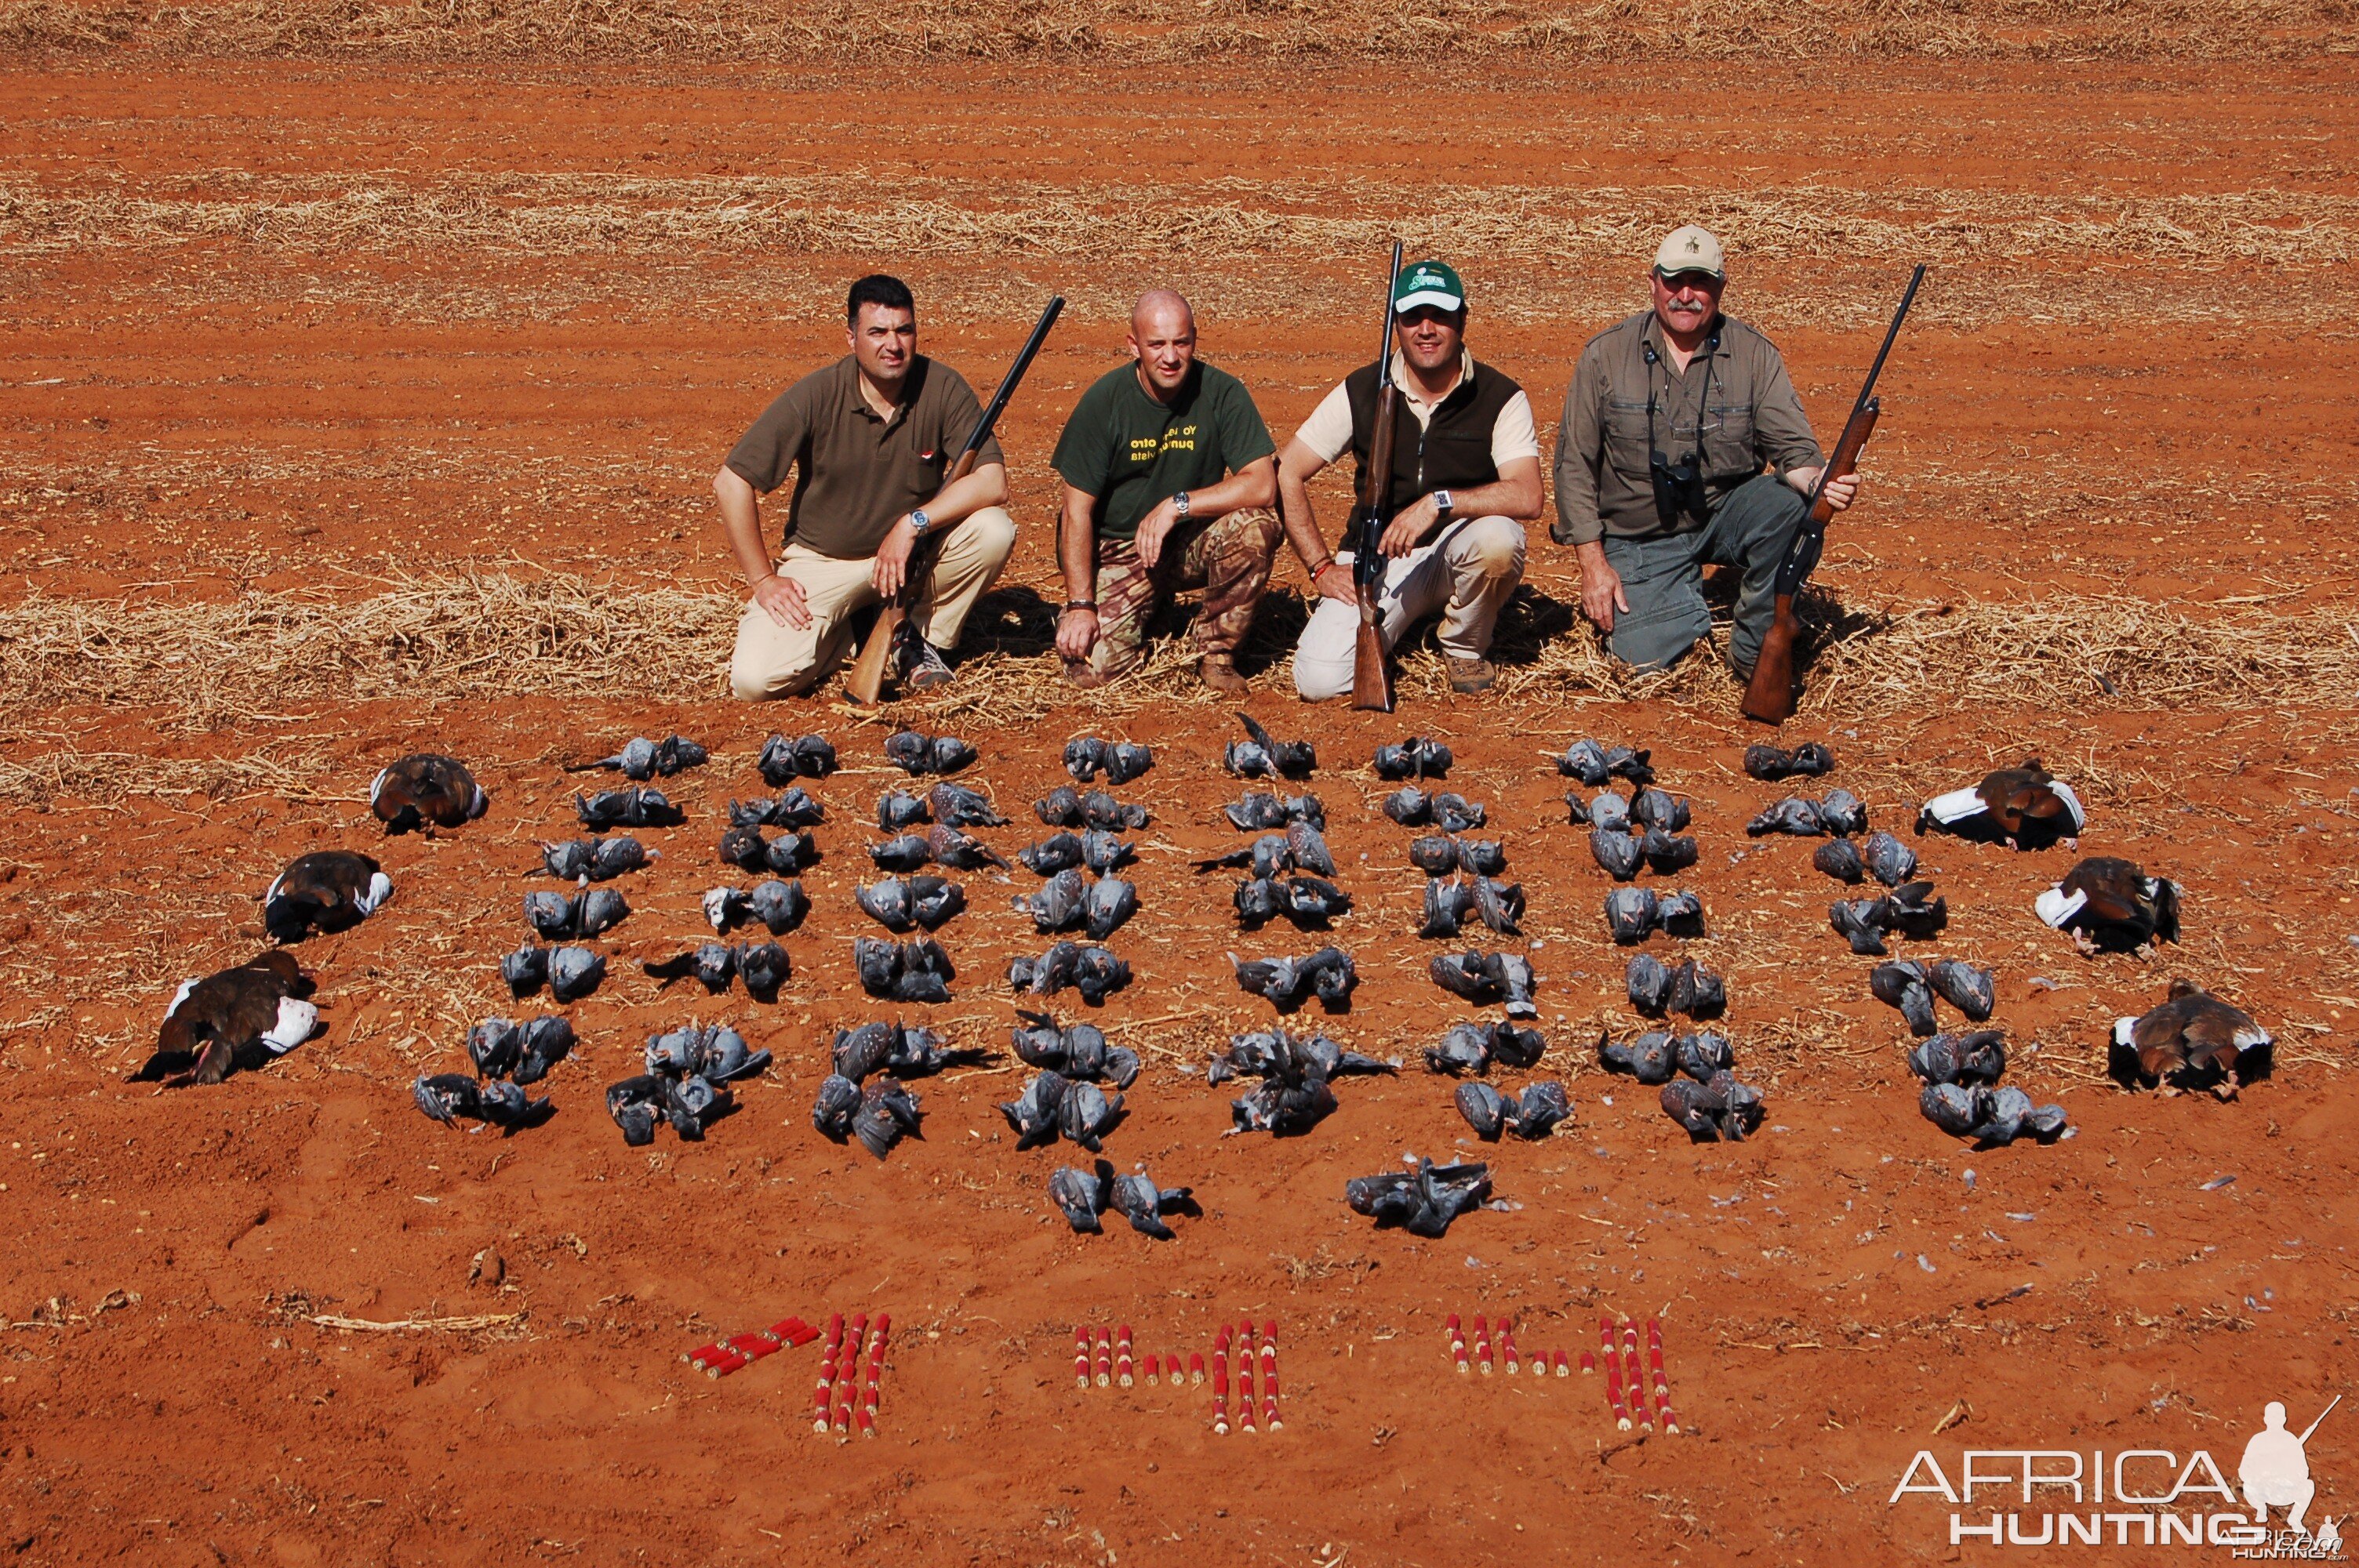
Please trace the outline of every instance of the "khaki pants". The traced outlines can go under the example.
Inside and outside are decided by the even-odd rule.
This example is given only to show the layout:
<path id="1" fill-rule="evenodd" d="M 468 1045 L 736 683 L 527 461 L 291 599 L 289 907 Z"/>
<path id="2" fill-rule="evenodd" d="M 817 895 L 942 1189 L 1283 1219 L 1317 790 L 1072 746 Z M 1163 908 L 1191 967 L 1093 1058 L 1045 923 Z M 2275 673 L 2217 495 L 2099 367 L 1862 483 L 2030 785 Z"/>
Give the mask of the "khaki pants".
<path id="1" fill-rule="evenodd" d="M 802 585 L 812 624 L 799 629 L 780 624 L 757 604 L 748 603 L 739 627 L 730 674 L 733 692 L 741 700 L 754 701 L 806 695 L 825 680 L 852 652 L 851 620 L 858 611 L 881 602 L 870 581 L 874 559 L 840 559 L 790 543 L 777 565 L 777 573 Z M 1016 525 L 1006 510 L 993 506 L 971 514 L 947 535 L 939 547 L 929 586 L 910 611 L 912 624 L 927 641 L 942 649 L 955 646 L 968 614 L 1005 566 L 1014 545 Z"/>
<path id="2" fill-rule="evenodd" d="M 1527 553 L 1523 526 L 1508 517 L 1493 515 L 1474 519 L 1437 545 L 1426 546 L 1387 565 L 1381 633 L 1389 650 L 1413 623 L 1429 615 L 1440 614 L 1438 640 L 1445 654 L 1463 658 L 1482 658 L 1490 647 L 1497 616 L 1521 579 Z M 1292 665 L 1299 697 L 1314 701 L 1340 696 L 1352 690 L 1359 621 L 1357 605 L 1321 596 L 1298 644 Z M 1348 568 L 1353 557 L 1347 551 L 1337 557 Z"/>

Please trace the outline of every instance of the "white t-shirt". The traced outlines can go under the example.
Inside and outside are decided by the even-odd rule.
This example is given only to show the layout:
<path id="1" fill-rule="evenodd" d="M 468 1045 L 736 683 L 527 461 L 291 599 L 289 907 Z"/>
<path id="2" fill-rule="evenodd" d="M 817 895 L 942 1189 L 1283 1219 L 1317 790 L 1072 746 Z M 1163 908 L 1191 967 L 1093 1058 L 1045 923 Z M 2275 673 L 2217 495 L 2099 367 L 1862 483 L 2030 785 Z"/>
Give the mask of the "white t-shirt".
<path id="1" fill-rule="evenodd" d="M 1297 431 L 1294 437 L 1326 463 L 1332 463 L 1350 449 L 1353 425 L 1347 389 L 1338 383 Z M 1491 458 L 1495 468 L 1519 458 L 1538 460 L 1540 455 L 1533 414 L 1527 395 L 1520 390 L 1500 408 L 1492 431 Z M 1414 388 L 1407 377 L 1405 362 L 1397 353 L 1393 361 L 1393 381 L 1421 427 L 1429 426 L 1433 408 L 1462 384 L 1473 367 L 1471 353 L 1462 351 L 1461 373 L 1440 399 L 1427 401 Z"/>

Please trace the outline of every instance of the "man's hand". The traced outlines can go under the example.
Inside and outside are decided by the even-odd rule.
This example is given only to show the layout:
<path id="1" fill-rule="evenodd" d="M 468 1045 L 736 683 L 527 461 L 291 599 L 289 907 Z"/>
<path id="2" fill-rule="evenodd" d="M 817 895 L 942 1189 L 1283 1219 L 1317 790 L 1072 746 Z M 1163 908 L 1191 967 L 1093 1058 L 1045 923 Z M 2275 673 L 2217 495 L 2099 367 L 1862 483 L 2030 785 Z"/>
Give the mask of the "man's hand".
<path id="1" fill-rule="evenodd" d="M 1098 638 L 1100 624 L 1097 611 L 1092 609 L 1076 607 L 1065 611 L 1060 616 L 1056 635 L 1056 646 L 1060 655 L 1069 660 L 1079 661 L 1088 658 Z"/>
<path id="2" fill-rule="evenodd" d="M 1399 558 L 1411 553 L 1438 519 L 1440 513 L 1430 494 L 1419 498 L 1398 513 L 1381 537 L 1381 552 L 1388 557 Z"/>
<path id="3" fill-rule="evenodd" d="M 1580 596 L 1582 611 L 1603 633 L 1612 633 L 1617 612 L 1627 613 L 1630 609 L 1619 575 L 1608 562 L 1601 543 L 1592 542 L 1577 546 L 1577 558 L 1581 570 Z"/>
<path id="4" fill-rule="evenodd" d="M 1860 481 L 1856 471 L 1850 475 L 1830 480 L 1823 493 L 1831 512 L 1838 513 L 1846 509 L 1855 500 Z M 1786 476 L 1787 481 L 1807 498 L 1823 469 L 1814 467 L 1789 470 Z"/>
<path id="5" fill-rule="evenodd" d="M 1358 593 L 1352 569 L 1331 557 L 1326 566 L 1312 580 L 1320 597 L 1357 606 Z"/>
<path id="6" fill-rule="evenodd" d="M 795 579 L 773 573 L 757 583 L 752 591 L 753 600 L 778 624 L 796 630 L 807 630 L 814 623 L 808 611 L 804 586 Z"/>
<path id="7" fill-rule="evenodd" d="M 907 578 L 908 565 L 917 536 L 906 514 L 895 522 L 880 544 L 872 572 L 872 586 L 881 598 L 889 600 L 899 592 Z"/>
<path id="8" fill-rule="evenodd" d="M 1147 570 L 1153 571 L 1158 567 L 1163 545 L 1172 530 L 1180 522 L 1173 498 L 1165 498 L 1143 517 L 1137 528 L 1136 542 L 1140 562 Z"/>

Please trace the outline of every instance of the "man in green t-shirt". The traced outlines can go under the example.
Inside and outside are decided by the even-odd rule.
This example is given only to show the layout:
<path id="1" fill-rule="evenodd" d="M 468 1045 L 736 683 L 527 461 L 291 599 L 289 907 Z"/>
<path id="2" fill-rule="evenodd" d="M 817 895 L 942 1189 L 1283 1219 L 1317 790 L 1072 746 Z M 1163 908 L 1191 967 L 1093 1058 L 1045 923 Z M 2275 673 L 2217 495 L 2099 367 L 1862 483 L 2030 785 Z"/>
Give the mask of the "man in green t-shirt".
<path id="1" fill-rule="evenodd" d="M 1282 528 L 1276 510 L 1275 444 L 1243 383 L 1197 358 L 1193 311 L 1181 295 L 1159 288 L 1144 295 L 1134 308 L 1128 342 L 1135 362 L 1107 373 L 1086 391 L 1070 416 L 1051 460 L 1066 485 L 1059 535 L 1059 557 L 1068 596 L 1055 639 L 1070 682 L 1088 689 L 1141 664 L 1147 630 L 1158 606 L 1174 589 L 1202 588 L 1205 599 L 1195 626 L 1201 679 L 1215 691 L 1234 696 L 1247 689 L 1234 656 L 1268 579 Z"/>

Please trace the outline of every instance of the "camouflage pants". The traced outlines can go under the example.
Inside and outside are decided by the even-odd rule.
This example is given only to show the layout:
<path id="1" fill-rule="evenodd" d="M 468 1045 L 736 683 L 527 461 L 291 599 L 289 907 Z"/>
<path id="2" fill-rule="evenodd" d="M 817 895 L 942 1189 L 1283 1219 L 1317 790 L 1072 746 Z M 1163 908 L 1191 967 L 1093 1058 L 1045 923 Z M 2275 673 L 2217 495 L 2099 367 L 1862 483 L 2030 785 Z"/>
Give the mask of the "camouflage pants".
<path id="1" fill-rule="evenodd" d="M 1246 508 L 1176 526 L 1165 539 L 1158 567 L 1151 571 L 1142 564 L 1134 540 L 1100 539 L 1096 546 L 1096 591 L 1100 632 L 1087 664 L 1097 675 L 1111 676 L 1134 668 L 1144 660 L 1147 634 L 1158 609 L 1175 590 L 1202 589 L 1203 603 L 1193 630 L 1200 654 L 1233 654 L 1249 627 L 1253 613 L 1266 586 L 1283 529 L 1273 508 Z"/>

